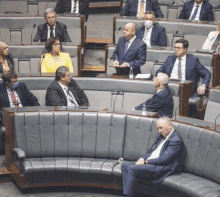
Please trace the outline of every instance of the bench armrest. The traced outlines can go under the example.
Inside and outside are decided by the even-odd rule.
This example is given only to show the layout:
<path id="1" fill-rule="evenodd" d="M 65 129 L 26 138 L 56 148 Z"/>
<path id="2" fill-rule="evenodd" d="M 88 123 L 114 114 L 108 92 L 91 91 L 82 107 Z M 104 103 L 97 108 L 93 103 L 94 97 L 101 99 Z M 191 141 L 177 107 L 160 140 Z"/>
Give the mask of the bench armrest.
<path id="1" fill-rule="evenodd" d="M 26 156 L 24 151 L 22 149 L 18 148 L 13 148 L 12 153 L 12 157 L 13 155 L 14 161 L 20 160 L 18 161 L 23 162 Z"/>

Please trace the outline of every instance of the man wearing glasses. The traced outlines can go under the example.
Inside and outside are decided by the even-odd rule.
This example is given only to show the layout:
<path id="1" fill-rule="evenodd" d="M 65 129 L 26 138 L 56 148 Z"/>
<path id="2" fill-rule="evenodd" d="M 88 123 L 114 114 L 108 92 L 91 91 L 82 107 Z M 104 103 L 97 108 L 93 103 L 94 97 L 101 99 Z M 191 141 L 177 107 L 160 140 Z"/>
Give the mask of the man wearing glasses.
<path id="1" fill-rule="evenodd" d="M 59 37 L 61 40 L 61 42 L 71 42 L 71 41 L 68 34 L 66 25 L 60 22 L 57 22 L 56 19 L 56 13 L 53 9 L 49 8 L 47 10 L 46 8 L 44 15 L 46 23 L 42 24 L 38 26 L 38 30 L 36 35 L 34 39 L 34 42 L 45 42 L 51 37 Z"/>
<path id="2" fill-rule="evenodd" d="M 85 93 L 84 92 L 71 77 L 70 72 L 68 67 L 64 66 L 60 66 L 56 71 L 56 74 L 55 79 L 50 85 L 47 90 L 46 97 L 46 106 L 68 106 L 72 107 L 85 106 L 89 106 L 89 102 L 87 97 Z"/>
<path id="3" fill-rule="evenodd" d="M 160 67 L 156 73 L 156 75 L 161 72 L 167 74 L 170 78 L 171 79 L 184 80 L 188 80 L 193 81 L 193 96 L 191 97 L 198 97 L 199 95 L 203 95 L 205 94 L 205 90 L 209 87 L 209 83 L 211 78 L 211 74 L 208 69 L 205 68 L 200 62 L 198 58 L 186 53 L 189 45 L 187 40 L 183 39 L 180 39 L 175 42 L 175 56 L 169 56 L 166 60 L 164 64 Z M 203 80 L 202 84 L 198 88 L 197 85 L 198 82 L 200 77 L 204 79 Z"/>

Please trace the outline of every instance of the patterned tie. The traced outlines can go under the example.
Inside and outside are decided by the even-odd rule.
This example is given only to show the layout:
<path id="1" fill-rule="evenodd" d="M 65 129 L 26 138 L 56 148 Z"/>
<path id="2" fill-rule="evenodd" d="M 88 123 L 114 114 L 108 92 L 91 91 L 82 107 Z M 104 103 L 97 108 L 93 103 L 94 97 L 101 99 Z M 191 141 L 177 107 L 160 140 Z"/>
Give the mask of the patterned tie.
<path id="1" fill-rule="evenodd" d="M 15 96 L 13 92 L 11 90 L 11 96 L 12 102 L 16 105 L 14 106 L 18 108 L 19 106 L 18 101 L 17 101 Z"/>
<path id="2" fill-rule="evenodd" d="M 76 11 L 76 8 L 77 0 L 74 0 L 73 5 L 73 13 L 77 12 Z"/>
<path id="3" fill-rule="evenodd" d="M 140 17 L 144 17 L 144 0 L 141 0 L 140 3 L 139 16 Z"/>
<path id="4" fill-rule="evenodd" d="M 190 20 L 195 20 L 198 10 L 199 6 L 200 5 L 196 5 L 196 8 L 193 14 L 193 15 Z"/>
<path id="5" fill-rule="evenodd" d="M 125 46 L 125 55 L 128 49 L 129 41 L 129 40 L 127 40 Z"/>
<path id="6" fill-rule="evenodd" d="M 219 33 L 212 45 L 211 50 L 215 50 L 217 47 L 220 41 L 220 33 Z"/>
<path id="7" fill-rule="evenodd" d="M 77 105 L 74 100 L 73 96 L 70 94 L 69 89 L 70 88 L 65 88 L 67 95 L 67 100 L 72 104 L 75 106 L 77 106 Z M 68 107 L 68 102 L 67 105 Z"/>
<path id="8" fill-rule="evenodd" d="M 146 28 L 145 31 L 142 41 L 146 43 L 147 39 L 147 34 L 148 36 L 149 29 Z"/>
<path id="9" fill-rule="evenodd" d="M 50 37 L 51 37 L 55 36 L 53 34 L 53 27 L 50 27 Z"/>
<path id="10" fill-rule="evenodd" d="M 178 69 L 178 79 L 181 80 L 182 79 L 182 75 L 181 64 L 181 60 L 183 59 L 179 58 Z"/>

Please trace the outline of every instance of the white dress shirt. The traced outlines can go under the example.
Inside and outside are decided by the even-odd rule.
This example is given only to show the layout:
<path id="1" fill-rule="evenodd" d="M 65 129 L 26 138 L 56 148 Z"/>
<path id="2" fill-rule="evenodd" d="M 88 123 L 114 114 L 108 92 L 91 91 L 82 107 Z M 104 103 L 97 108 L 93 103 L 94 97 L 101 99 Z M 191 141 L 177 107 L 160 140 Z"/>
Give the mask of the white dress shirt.
<path id="1" fill-rule="evenodd" d="M 138 0 L 138 8 L 136 17 L 139 17 L 140 5 L 141 0 Z M 144 14 L 146 10 L 146 0 L 144 0 Z"/>
<path id="2" fill-rule="evenodd" d="M 176 58 L 176 61 L 175 61 L 173 69 L 171 73 L 170 79 L 178 79 L 178 70 L 179 58 Z M 181 58 L 181 60 L 182 58 L 181 63 L 182 79 L 183 80 L 185 80 L 185 76 L 186 64 L 186 55 Z"/>
<path id="3" fill-rule="evenodd" d="M 151 154 L 147 159 L 147 160 L 154 159 L 158 158 L 160 156 L 160 152 L 161 152 L 163 146 L 173 132 L 174 130 L 174 128 L 166 138 L 161 140 L 161 141 L 157 147 Z"/>
<path id="4" fill-rule="evenodd" d="M 211 48 L 219 33 L 218 31 L 211 31 L 208 36 L 206 40 L 203 45 L 202 49 L 206 49 L 211 50 Z"/>
<path id="5" fill-rule="evenodd" d="M 73 95 L 71 91 L 70 90 L 68 95 L 67 92 L 68 88 L 69 90 L 68 86 L 61 84 L 58 80 L 58 83 L 61 87 L 63 91 L 64 92 L 67 99 L 67 106 L 73 106 L 71 107 L 79 106 Z M 71 97 L 74 101 L 76 104 L 77 105 L 75 105 L 69 101 L 69 97 Z"/>
<path id="6" fill-rule="evenodd" d="M 136 34 L 132 39 L 129 40 L 128 48 L 127 51 L 129 49 L 133 42 L 136 38 Z"/>
<path id="7" fill-rule="evenodd" d="M 15 105 L 11 98 L 11 92 L 13 92 L 15 96 L 16 100 L 19 104 L 19 107 L 22 107 L 22 105 L 19 97 L 16 91 L 14 90 L 12 90 L 6 86 L 6 88 L 9 100 L 10 105 L 11 109 L 13 107 L 15 107 Z"/>
<path id="8" fill-rule="evenodd" d="M 197 5 L 199 5 L 198 11 L 196 16 L 194 20 L 199 20 L 200 16 L 200 14 L 203 2 L 199 4 L 196 4 L 194 1 L 194 5 L 189 19 L 190 21 L 193 15 Z"/>
<path id="9" fill-rule="evenodd" d="M 146 43 L 147 46 L 151 46 L 150 42 L 152 30 L 153 29 L 153 25 L 149 30 L 148 28 L 148 32 L 146 37 L 147 38 L 143 37 L 142 41 Z M 147 30 L 147 28 L 145 28 L 145 29 L 144 36 Z"/>
<path id="10" fill-rule="evenodd" d="M 73 12 L 74 6 L 74 0 L 72 0 L 71 3 L 71 13 L 79 13 L 79 0 L 76 1 L 76 10 L 77 11 Z"/>
<path id="11" fill-rule="evenodd" d="M 47 25 L 48 29 L 47 39 L 51 38 L 50 37 L 50 27 L 51 26 Z M 53 35 L 55 38 L 55 32 L 56 22 L 55 25 L 53 27 Z"/>

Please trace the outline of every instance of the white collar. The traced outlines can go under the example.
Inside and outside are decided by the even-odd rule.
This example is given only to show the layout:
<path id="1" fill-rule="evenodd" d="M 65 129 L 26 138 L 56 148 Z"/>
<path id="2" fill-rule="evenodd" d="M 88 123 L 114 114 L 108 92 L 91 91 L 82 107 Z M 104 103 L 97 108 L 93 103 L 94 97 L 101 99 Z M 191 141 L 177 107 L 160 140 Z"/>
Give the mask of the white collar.
<path id="1" fill-rule="evenodd" d="M 61 84 L 58 80 L 58 83 L 61 87 L 63 89 L 68 89 L 68 86 Z"/>
<path id="2" fill-rule="evenodd" d="M 134 39 L 135 41 L 136 35 L 131 39 L 129 41 L 130 44 L 133 43 Z"/>
<path id="3" fill-rule="evenodd" d="M 195 6 L 199 5 L 199 9 L 200 7 L 201 9 L 203 2 L 199 4 L 198 4 L 194 1 L 194 7 L 197 7 Z"/>
<path id="4" fill-rule="evenodd" d="M 56 22 L 55 25 L 54 24 L 53 28 L 54 30 L 56 26 Z M 47 23 L 47 26 L 50 30 L 50 27 Z"/>

